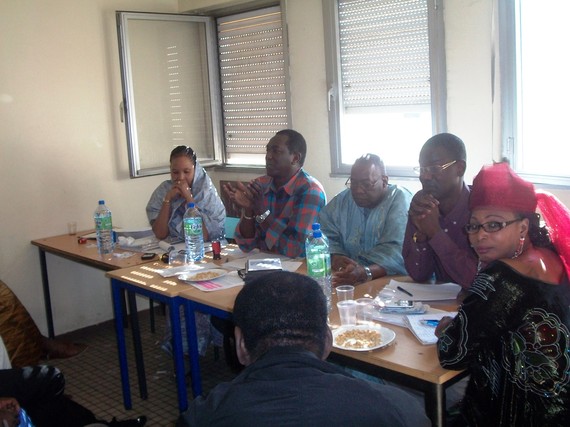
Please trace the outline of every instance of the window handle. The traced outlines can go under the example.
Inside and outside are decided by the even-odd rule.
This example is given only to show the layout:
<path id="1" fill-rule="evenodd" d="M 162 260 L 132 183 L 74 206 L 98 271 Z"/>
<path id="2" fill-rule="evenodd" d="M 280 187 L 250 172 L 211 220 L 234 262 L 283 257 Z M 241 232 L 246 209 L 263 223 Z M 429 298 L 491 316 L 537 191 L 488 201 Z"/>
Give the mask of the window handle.
<path id="1" fill-rule="evenodd" d="M 327 94 L 327 106 L 329 113 L 331 110 L 331 102 L 334 98 L 334 87 L 331 86 L 328 91 Z"/>

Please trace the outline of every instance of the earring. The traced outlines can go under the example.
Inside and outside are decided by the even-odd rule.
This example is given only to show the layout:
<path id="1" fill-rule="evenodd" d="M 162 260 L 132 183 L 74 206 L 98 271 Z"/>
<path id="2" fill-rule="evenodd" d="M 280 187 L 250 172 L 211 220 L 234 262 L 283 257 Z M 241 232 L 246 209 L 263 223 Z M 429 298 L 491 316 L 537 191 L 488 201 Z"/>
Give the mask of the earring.
<path id="1" fill-rule="evenodd" d="M 525 237 L 521 236 L 519 239 L 519 243 L 518 247 L 515 251 L 513 257 L 512 255 L 512 259 L 514 259 L 521 255 L 524 249 Z"/>

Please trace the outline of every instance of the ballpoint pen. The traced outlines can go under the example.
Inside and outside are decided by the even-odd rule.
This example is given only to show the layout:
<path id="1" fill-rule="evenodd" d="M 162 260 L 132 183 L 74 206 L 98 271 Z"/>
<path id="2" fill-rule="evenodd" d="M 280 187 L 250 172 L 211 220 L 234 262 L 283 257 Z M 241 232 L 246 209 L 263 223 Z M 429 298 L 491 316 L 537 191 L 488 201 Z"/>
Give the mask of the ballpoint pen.
<path id="1" fill-rule="evenodd" d="M 412 297 L 414 297 L 412 296 L 414 295 L 405 289 L 399 286 L 397 286 L 397 289 L 402 292 Z"/>
<path id="2" fill-rule="evenodd" d="M 427 326 L 433 327 L 437 327 L 438 323 L 439 325 L 439 320 L 435 319 L 425 319 L 421 320 L 421 323 Z"/>

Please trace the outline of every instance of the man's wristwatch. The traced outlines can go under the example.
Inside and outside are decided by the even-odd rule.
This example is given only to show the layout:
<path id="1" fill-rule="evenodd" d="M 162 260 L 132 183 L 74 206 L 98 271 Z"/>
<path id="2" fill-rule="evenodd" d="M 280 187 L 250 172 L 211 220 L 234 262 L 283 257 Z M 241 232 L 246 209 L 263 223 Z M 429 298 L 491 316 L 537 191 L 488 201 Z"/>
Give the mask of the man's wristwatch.
<path id="1" fill-rule="evenodd" d="M 373 277 L 370 268 L 367 266 L 363 266 L 364 269 L 367 277 L 366 280 L 367 281 L 371 281 Z"/>
<path id="2" fill-rule="evenodd" d="M 256 215 L 255 218 L 256 222 L 259 224 L 263 223 L 265 220 L 270 214 L 271 213 L 270 210 L 266 210 L 265 212 L 259 215 Z"/>

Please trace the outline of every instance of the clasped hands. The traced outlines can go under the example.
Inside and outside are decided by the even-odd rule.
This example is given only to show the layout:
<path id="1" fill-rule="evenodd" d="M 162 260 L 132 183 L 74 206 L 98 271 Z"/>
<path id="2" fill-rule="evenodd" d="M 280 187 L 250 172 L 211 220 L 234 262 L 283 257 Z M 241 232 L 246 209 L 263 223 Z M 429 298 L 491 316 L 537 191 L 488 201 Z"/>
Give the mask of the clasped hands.
<path id="1" fill-rule="evenodd" d="M 252 180 L 246 186 L 241 182 L 237 181 L 235 186 L 229 183 L 224 185 L 224 190 L 229 199 L 234 203 L 245 211 L 245 214 L 249 216 L 262 214 L 265 210 L 263 204 L 264 193 L 261 185 L 257 180 Z"/>
<path id="2" fill-rule="evenodd" d="M 441 229 L 439 222 L 440 211 L 439 210 L 439 201 L 431 194 L 423 190 L 421 190 L 415 194 L 411 202 L 408 214 L 411 221 L 418 231 L 417 235 L 420 241 L 424 241 L 432 237 Z"/>
<path id="3" fill-rule="evenodd" d="M 332 255 L 332 285 L 337 286 L 343 284 L 349 284 L 353 285 L 365 281 L 367 276 L 363 266 L 350 258 L 343 255 Z"/>
<path id="4" fill-rule="evenodd" d="M 193 197 L 191 184 L 189 184 L 185 179 L 181 180 L 173 181 L 173 185 L 165 197 L 169 200 L 175 199 L 179 197 L 184 198 L 188 202 L 194 202 L 194 197 Z"/>

